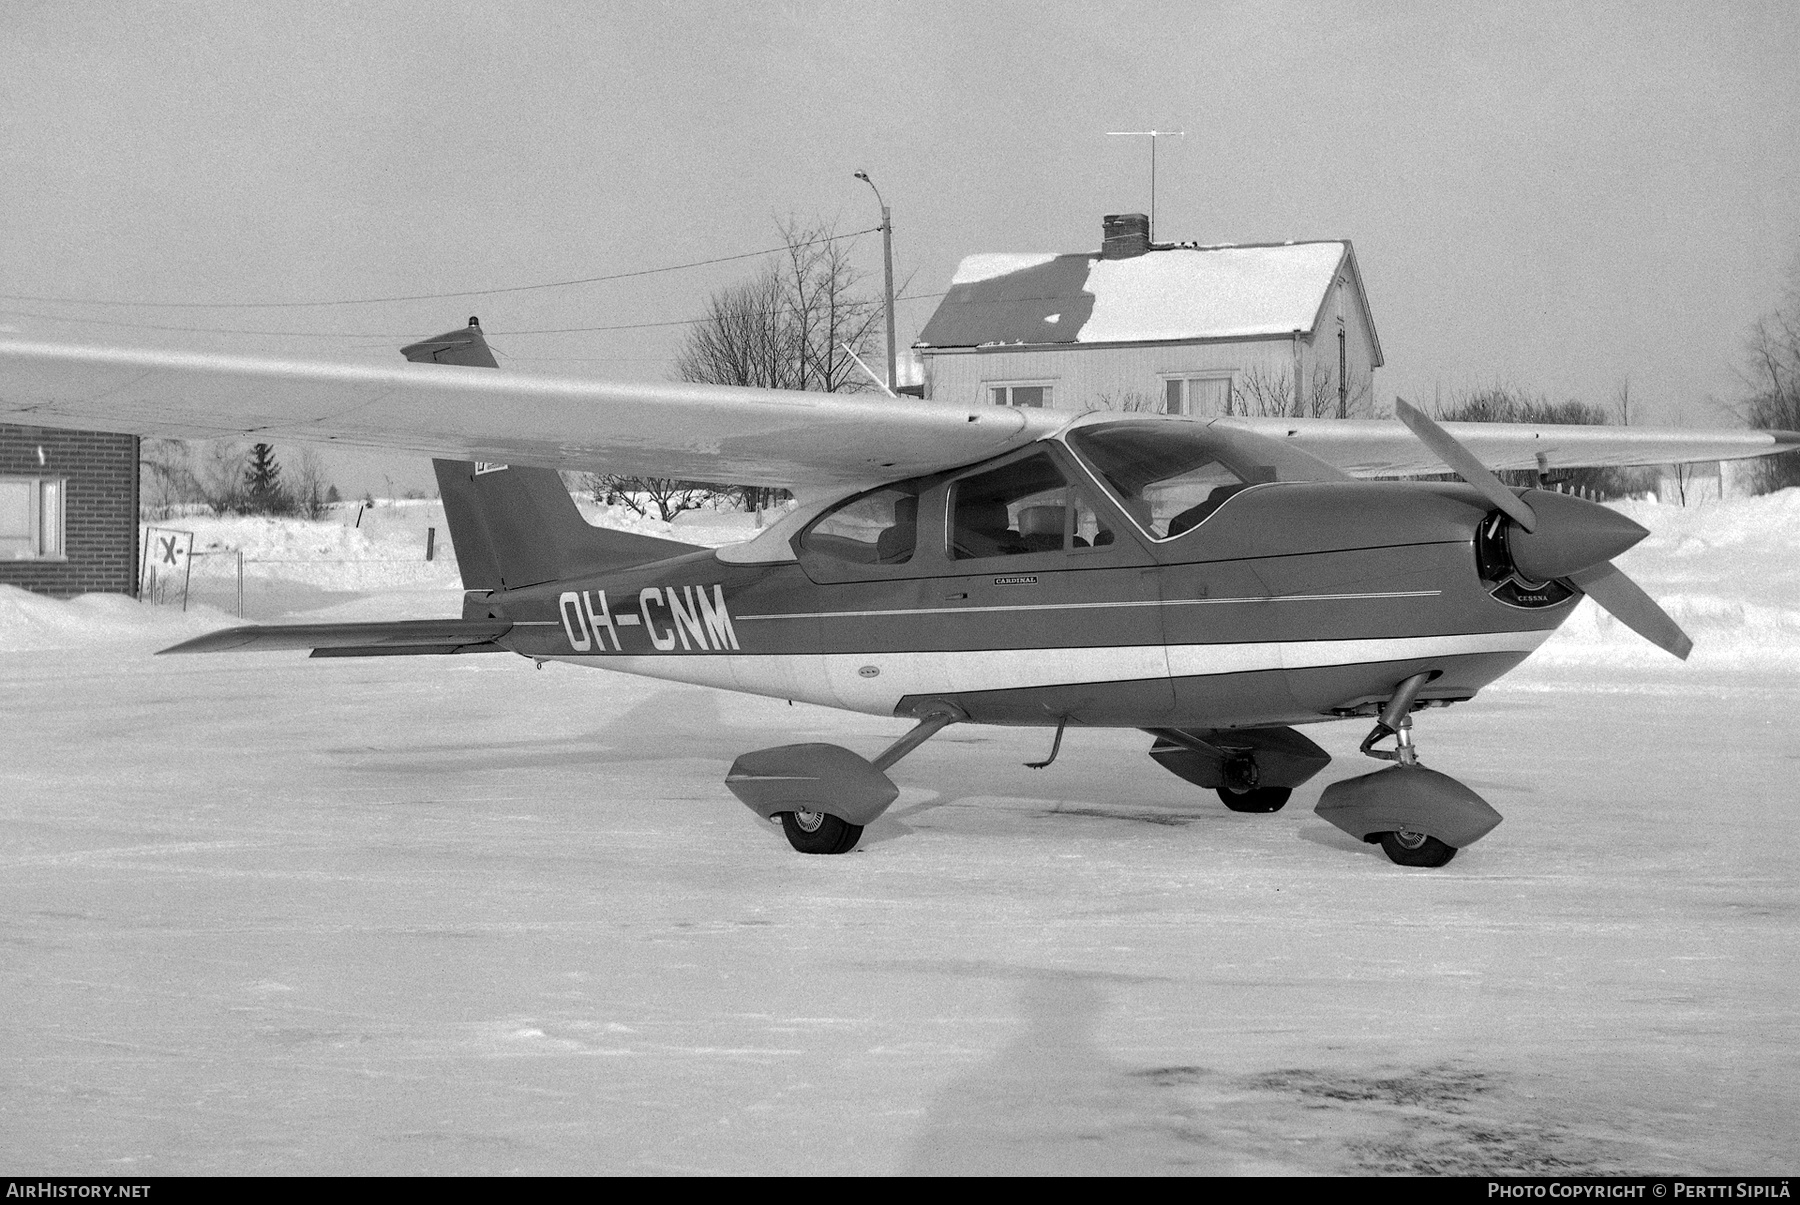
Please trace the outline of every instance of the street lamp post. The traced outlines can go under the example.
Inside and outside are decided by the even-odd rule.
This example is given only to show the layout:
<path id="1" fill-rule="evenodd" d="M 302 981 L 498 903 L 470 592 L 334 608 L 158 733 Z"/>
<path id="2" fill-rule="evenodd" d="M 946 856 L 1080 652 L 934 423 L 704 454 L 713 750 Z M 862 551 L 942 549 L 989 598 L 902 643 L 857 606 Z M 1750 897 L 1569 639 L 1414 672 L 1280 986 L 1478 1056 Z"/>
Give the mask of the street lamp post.
<path id="1" fill-rule="evenodd" d="M 879 191 L 866 172 L 858 171 L 854 177 L 868 184 L 874 190 L 881 208 L 884 251 L 885 310 L 886 326 L 887 372 L 887 389 L 891 395 L 897 391 L 897 358 L 894 305 L 892 246 L 891 240 L 892 226 L 890 211 Z"/>

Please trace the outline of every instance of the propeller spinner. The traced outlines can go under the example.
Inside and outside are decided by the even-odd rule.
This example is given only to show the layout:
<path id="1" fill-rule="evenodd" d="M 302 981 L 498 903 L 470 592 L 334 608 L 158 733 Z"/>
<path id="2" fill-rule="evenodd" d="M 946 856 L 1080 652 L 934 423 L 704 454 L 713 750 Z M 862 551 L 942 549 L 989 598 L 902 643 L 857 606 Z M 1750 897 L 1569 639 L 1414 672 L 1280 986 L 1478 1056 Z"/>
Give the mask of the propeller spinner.
<path id="1" fill-rule="evenodd" d="M 1610 561 L 1649 534 L 1645 528 L 1606 508 L 1572 496 L 1529 490 L 1524 498 L 1507 487 L 1452 435 L 1417 408 L 1397 398 L 1396 417 L 1438 457 L 1509 519 L 1506 535 L 1507 550 L 1518 572 L 1537 582 L 1560 578 L 1574 583 L 1617 619 L 1651 642 L 1685 661 L 1693 642 L 1666 612 Z"/>

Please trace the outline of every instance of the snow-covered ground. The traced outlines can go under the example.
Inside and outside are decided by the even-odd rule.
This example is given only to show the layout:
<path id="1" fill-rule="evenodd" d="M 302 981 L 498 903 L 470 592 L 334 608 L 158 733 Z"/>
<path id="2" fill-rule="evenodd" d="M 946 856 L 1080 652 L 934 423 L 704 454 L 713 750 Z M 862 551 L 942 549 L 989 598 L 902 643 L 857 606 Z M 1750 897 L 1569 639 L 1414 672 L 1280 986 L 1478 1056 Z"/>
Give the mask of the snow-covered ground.
<path id="1" fill-rule="evenodd" d="M 738 752 L 788 741 L 828 740 L 874 753 L 904 724 L 499 656 L 309 661 L 298 653 L 154 659 L 153 649 L 237 619 L 201 601 L 187 613 L 110 597 L 54 602 L 0 587 L 0 937 L 0 1167 L 17 1174 L 1109 1171 L 1788 1172 L 1800 1110 L 1800 1048 L 1791 1005 L 1800 958 L 1800 493 L 1699 509 L 1630 508 L 1655 534 L 1621 563 L 1695 635 L 1696 655 L 1682 666 L 1584 609 L 1536 657 L 1471 704 L 1420 718 L 1425 760 L 1479 789 L 1508 820 L 1441 871 L 1403 871 L 1310 814 L 1323 783 L 1363 772 L 1360 724 L 1311 730 L 1338 760 L 1279 815 L 1234 815 L 1150 763 L 1142 734 L 1074 731 L 1050 770 L 1021 768 L 1048 748 L 1045 733 L 952 727 L 899 765 L 902 798 L 846 858 L 805 858 L 729 796 L 719 780 Z M 420 503 L 313 526 L 190 520 L 198 544 L 245 549 L 249 619 L 399 618 L 457 611 L 453 561 L 423 562 L 424 532 L 442 513 Z M 747 519 L 679 523 L 674 537 L 715 544 Z"/>

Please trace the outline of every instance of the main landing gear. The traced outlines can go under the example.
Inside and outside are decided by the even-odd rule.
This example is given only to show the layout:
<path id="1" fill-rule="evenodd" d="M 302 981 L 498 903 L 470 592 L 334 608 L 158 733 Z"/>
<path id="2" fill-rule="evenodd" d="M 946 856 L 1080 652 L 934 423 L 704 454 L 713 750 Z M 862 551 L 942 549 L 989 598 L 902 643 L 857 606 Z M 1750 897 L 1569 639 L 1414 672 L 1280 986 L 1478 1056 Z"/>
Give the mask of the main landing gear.
<path id="1" fill-rule="evenodd" d="M 1149 755 L 1171 773 L 1215 793 L 1230 811 L 1245 813 L 1272 813 L 1280 810 L 1290 799 L 1293 789 L 1308 780 L 1330 762 L 1330 755 L 1292 728 L 1230 730 L 1161 728 L 1148 730 L 1156 739 Z"/>
<path id="2" fill-rule="evenodd" d="M 1360 747 L 1367 756 L 1396 763 L 1382 770 L 1327 786 L 1314 812 L 1359 840 L 1379 844 L 1394 863 L 1414 867 L 1439 867 L 1449 862 L 1459 849 L 1482 837 L 1500 823 L 1502 817 L 1477 794 L 1453 778 L 1420 765 L 1413 737 L 1410 713 L 1421 688 L 1432 678 L 1432 673 L 1418 673 L 1401 682 Z M 1391 736 L 1396 741 L 1393 750 L 1376 749 L 1375 745 Z"/>
<path id="3" fill-rule="evenodd" d="M 898 788 L 884 772 L 947 725 L 968 718 L 960 709 L 943 702 L 922 713 L 914 728 L 871 762 L 841 746 L 826 744 L 797 744 L 756 751 L 739 757 L 728 772 L 725 784 L 739 799 L 764 819 L 778 820 L 793 849 L 806 854 L 844 854 L 855 848 L 865 827 L 875 819 L 898 797 Z"/>
<path id="4" fill-rule="evenodd" d="M 1246 813 L 1273 813 L 1282 809 L 1291 797 L 1292 789 L 1284 787 L 1253 787 L 1241 790 L 1236 790 L 1222 785 L 1216 792 L 1224 806 L 1235 812 Z"/>

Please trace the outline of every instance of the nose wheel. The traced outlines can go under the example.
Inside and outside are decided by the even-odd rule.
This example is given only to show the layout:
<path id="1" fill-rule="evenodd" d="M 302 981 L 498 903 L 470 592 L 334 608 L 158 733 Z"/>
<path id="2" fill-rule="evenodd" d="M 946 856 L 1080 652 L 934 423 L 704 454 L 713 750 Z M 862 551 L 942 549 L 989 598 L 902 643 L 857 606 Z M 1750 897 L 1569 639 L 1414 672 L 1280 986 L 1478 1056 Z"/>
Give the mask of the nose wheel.
<path id="1" fill-rule="evenodd" d="M 1420 690 L 1435 675 L 1420 672 L 1400 683 L 1360 748 L 1365 755 L 1394 764 L 1374 773 L 1331 784 L 1322 795 L 1315 812 L 1356 839 L 1379 844 L 1393 863 L 1407 867 L 1436 868 L 1449 863 L 1459 850 L 1492 830 L 1502 819 L 1480 796 L 1453 778 L 1421 765 L 1413 738 L 1411 712 Z M 1379 749 L 1375 746 L 1389 737 L 1395 738 L 1393 749 Z"/>
<path id="2" fill-rule="evenodd" d="M 1455 856 L 1458 849 L 1424 833 L 1401 829 L 1377 834 L 1380 844 L 1391 861 L 1402 866 L 1435 868 L 1445 865 Z"/>

